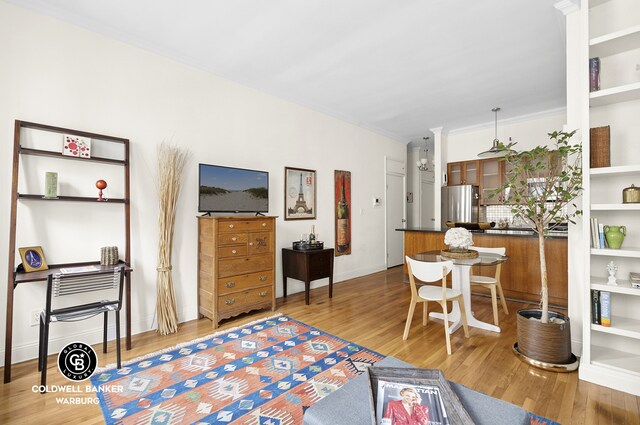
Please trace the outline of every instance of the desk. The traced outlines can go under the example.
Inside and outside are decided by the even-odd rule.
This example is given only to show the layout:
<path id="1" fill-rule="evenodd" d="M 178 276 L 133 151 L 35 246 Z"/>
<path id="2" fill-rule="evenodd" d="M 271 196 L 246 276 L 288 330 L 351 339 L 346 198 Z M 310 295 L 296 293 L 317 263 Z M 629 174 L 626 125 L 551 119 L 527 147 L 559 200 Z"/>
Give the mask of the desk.
<path id="1" fill-rule="evenodd" d="M 436 262 L 443 261 L 452 261 L 454 265 L 452 272 L 452 287 L 460 291 L 463 295 L 464 303 L 466 307 L 466 314 L 468 325 L 474 327 L 499 333 L 501 328 L 492 324 L 480 321 L 473 316 L 471 305 L 470 274 L 470 270 L 472 266 L 493 266 L 506 261 L 509 257 L 490 253 L 479 253 L 478 258 L 468 259 L 461 259 L 444 257 L 440 255 L 440 251 L 428 251 L 422 253 L 416 254 L 410 257 L 418 261 Z M 461 315 L 458 303 L 453 303 L 452 311 L 448 318 L 454 323 L 450 328 L 450 333 L 456 331 L 461 325 Z M 443 313 L 430 313 L 429 316 L 444 320 Z"/>
<path id="2" fill-rule="evenodd" d="M 4 382 L 8 384 L 11 380 L 12 344 L 13 306 L 14 291 L 20 283 L 39 282 L 46 284 L 48 275 L 52 273 L 60 273 L 60 268 L 69 267 L 76 267 L 92 265 L 99 265 L 99 262 L 87 262 L 83 263 L 75 263 L 52 265 L 47 270 L 37 271 L 27 273 L 23 272 L 9 272 L 13 274 L 13 287 L 8 289 L 6 318 L 5 341 Z M 125 302 L 126 332 L 126 349 L 131 350 L 131 300 L 130 275 L 132 271 L 132 267 L 124 266 L 125 278 Z"/>
<path id="3" fill-rule="evenodd" d="M 313 250 L 296 250 L 289 248 L 282 248 L 283 278 L 283 296 L 287 298 L 287 278 L 289 277 L 303 281 L 305 284 L 305 305 L 309 304 L 310 281 L 329 277 L 329 298 L 332 298 L 333 286 L 333 274 L 334 252 L 333 248 Z"/>

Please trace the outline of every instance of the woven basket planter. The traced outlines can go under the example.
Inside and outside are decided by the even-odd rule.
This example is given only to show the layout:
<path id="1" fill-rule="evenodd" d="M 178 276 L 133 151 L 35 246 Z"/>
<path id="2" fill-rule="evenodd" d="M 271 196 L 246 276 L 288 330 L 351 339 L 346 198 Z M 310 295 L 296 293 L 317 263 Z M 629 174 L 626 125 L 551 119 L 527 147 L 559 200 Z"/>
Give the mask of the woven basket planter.
<path id="1" fill-rule="evenodd" d="M 556 317 L 564 320 L 563 324 L 547 323 L 543 323 L 538 320 L 531 320 L 530 318 L 540 319 L 542 311 L 538 309 L 524 309 L 517 312 L 517 342 L 520 353 L 532 359 L 542 362 L 556 364 L 564 364 L 573 362 L 571 350 L 570 321 L 568 317 L 556 312 L 549 312 L 549 318 Z"/>

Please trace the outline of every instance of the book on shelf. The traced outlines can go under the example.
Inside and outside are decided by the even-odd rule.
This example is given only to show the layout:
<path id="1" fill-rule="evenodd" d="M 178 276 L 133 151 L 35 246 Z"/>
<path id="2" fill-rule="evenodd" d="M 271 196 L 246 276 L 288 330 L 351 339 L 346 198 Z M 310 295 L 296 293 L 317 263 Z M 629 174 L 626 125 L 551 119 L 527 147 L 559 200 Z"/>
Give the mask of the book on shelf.
<path id="1" fill-rule="evenodd" d="M 591 58 L 589 60 L 590 92 L 592 92 L 600 90 L 600 59 L 597 57 Z"/>
<path id="2" fill-rule="evenodd" d="M 601 324 L 600 301 L 600 290 L 592 290 L 591 293 L 592 297 L 591 298 L 591 302 L 592 324 Z"/>
<path id="3" fill-rule="evenodd" d="M 604 234 L 604 225 L 602 224 L 598 224 L 598 232 L 599 238 L 598 240 L 599 244 L 599 248 L 606 248 L 607 246 Z"/>
<path id="4" fill-rule="evenodd" d="M 609 327 L 611 326 L 611 293 L 606 291 L 600 291 L 600 312 L 601 318 L 600 323 L 602 326 Z"/>

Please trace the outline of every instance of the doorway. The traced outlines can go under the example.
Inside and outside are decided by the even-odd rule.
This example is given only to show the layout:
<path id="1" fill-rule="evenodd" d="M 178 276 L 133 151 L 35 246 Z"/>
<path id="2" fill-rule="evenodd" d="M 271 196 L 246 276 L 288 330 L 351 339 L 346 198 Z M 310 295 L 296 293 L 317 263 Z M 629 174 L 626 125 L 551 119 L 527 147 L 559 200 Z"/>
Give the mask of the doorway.
<path id="1" fill-rule="evenodd" d="M 404 162 L 390 159 L 386 160 L 386 200 L 385 204 L 386 218 L 386 230 L 387 268 L 398 266 L 404 264 L 404 232 L 398 231 L 396 229 L 405 227 L 406 223 L 405 212 L 405 187 L 406 183 L 405 166 Z"/>

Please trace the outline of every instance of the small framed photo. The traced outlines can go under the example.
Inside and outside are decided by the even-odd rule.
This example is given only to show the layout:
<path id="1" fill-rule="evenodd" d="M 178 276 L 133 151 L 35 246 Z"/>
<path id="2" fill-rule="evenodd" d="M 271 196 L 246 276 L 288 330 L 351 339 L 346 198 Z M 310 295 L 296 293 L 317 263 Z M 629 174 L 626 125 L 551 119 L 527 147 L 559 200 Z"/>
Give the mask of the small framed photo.
<path id="1" fill-rule="evenodd" d="M 23 247 L 19 248 L 19 252 L 22 260 L 22 262 L 25 272 L 30 272 L 44 270 L 48 269 L 42 248 L 39 245 L 34 247 Z"/>
<path id="2" fill-rule="evenodd" d="M 70 156 L 82 158 L 91 158 L 91 138 L 86 137 L 64 134 L 63 137 L 63 149 L 62 154 L 65 156 Z"/>
<path id="3" fill-rule="evenodd" d="M 293 220 L 316 219 L 316 171 L 313 170 L 285 167 L 285 213 L 284 220 Z"/>

